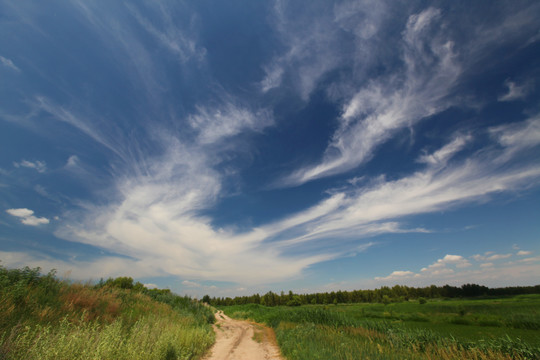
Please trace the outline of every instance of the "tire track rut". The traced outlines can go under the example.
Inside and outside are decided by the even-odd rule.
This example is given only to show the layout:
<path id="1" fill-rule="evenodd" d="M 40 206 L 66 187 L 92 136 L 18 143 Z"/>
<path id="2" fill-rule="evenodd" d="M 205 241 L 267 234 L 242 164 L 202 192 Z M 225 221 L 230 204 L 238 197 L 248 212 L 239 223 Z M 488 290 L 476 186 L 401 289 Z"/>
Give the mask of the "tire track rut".
<path id="1" fill-rule="evenodd" d="M 215 315 L 217 322 L 214 326 L 214 330 L 216 333 L 216 342 L 204 360 L 284 360 L 276 343 L 274 335 L 272 330 L 264 326 L 246 321 L 232 319 L 225 315 L 222 311 L 218 311 Z"/>

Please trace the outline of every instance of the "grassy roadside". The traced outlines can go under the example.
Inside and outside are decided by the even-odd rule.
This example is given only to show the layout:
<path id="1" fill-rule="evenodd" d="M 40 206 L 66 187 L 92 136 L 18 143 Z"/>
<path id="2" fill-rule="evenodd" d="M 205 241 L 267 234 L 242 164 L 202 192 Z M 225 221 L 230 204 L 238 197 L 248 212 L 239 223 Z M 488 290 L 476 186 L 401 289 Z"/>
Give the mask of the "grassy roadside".
<path id="1" fill-rule="evenodd" d="M 540 296 L 532 295 L 499 299 L 432 301 L 423 304 L 408 302 L 385 305 L 381 304 L 360 304 L 331 306 L 267 307 L 259 305 L 245 305 L 220 307 L 230 317 L 248 319 L 267 324 L 275 330 L 277 339 L 283 353 L 289 359 L 449 359 L 540 359 Z"/>
<path id="2" fill-rule="evenodd" d="M 39 273 L 39 269 L 6 269 L 0 266 L 0 351 L 0 360 L 25 359 L 152 359 L 199 359 L 214 342 L 214 335 L 210 323 L 214 320 L 211 310 L 186 297 L 181 297 L 164 290 L 149 290 L 142 288 L 122 288 L 113 282 L 99 286 L 67 283 L 59 280 L 51 273 L 44 276 Z"/>

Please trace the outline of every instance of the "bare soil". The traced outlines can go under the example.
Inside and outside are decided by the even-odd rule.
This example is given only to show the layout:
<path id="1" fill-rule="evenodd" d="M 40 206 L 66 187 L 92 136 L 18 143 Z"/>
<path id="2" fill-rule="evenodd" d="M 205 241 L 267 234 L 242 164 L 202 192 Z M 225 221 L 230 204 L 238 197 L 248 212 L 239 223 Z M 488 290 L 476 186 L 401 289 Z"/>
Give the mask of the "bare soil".
<path id="1" fill-rule="evenodd" d="M 219 310 L 215 315 L 217 322 L 214 326 L 214 330 L 216 333 L 216 342 L 204 360 L 284 360 L 276 343 L 274 334 L 272 330 L 264 326 L 246 321 L 232 319 L 225 315 Z"/>

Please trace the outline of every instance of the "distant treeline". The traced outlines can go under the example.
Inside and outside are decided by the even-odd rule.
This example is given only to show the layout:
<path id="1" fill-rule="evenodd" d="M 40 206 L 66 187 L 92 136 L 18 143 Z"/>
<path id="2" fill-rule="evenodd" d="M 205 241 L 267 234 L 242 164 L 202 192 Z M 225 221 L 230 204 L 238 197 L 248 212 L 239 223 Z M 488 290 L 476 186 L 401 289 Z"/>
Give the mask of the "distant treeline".
<path id="1" fill-rule="evenodd" d="M 414 299 L 489 297 L 507 296 L 527 294 L 540 294 L 540 285 L 532 286 L 522 286 L 498 288 L 490 288 L 476 284 L 465 284 L 460 287 L 447 285 L 441 286 L 432 285 L 427 287 L 419 288 L 397 285 L 390 287 L 385 286 L 374 290 L 365 290 L 343 291 L 308 294 L 296 294 L 292 292 L 277 294 L 271 291 L 263 295 L 255 294 L 255 295 L 230 298 L 204 296 L 202 301 L 214 306 L 221 306 L 251 304 L 259 304 L 269 306 L 278 306 L 282 305 L 295 306 L 306 304 L 370 303 L 385 303 L 407 301 Z"/>

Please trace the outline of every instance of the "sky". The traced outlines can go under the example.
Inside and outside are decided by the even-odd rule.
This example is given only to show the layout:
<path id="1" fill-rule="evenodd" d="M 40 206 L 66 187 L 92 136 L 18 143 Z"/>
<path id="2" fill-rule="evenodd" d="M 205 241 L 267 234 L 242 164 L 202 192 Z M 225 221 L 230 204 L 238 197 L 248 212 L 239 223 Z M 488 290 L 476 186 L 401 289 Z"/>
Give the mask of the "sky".
<path id="1" fill-rule="evenodd" d="M 90 2 L 82 0 L 33 2 L 0 0 L 0 265 L 7 267 L 38 266 L 79 282 L 128 275 L 150 287 L 169 288 L 178 294 L 228 296 L 293 290 L 298 293 L 375 288 L 398 284 L 412 286 L 476 283 L 492 287 L 540 284 L 540 7 L 539 1 L 285 1 L 123 1 Z"/>

